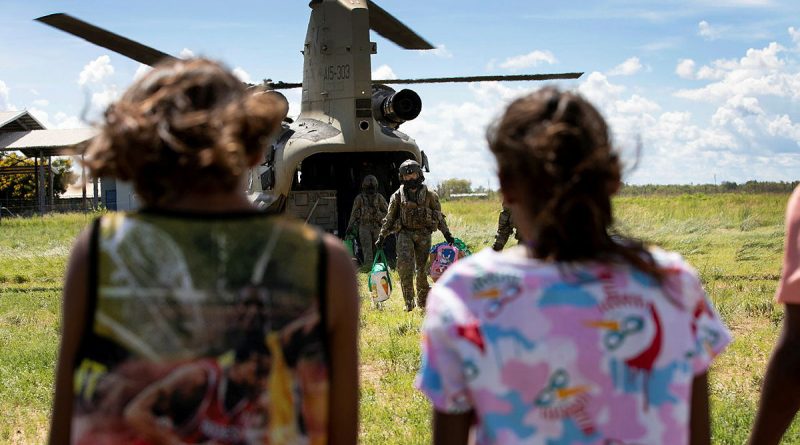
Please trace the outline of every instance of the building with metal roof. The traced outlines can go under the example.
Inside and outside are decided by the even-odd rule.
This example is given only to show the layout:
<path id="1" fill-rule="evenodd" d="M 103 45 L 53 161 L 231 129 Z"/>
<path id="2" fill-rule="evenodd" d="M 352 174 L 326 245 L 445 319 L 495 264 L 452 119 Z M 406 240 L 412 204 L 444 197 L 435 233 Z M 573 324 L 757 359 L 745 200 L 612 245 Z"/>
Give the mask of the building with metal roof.
<path id="1" fill-rule="evenodd" d="M 22 131 L 4 131 L 0 128 L 0 151 L 20 151 L 28 157 L 44 156 L 77 155 L 83 154 L 81 144 L 91 139 L 96 133 L 95 128 L 80 128 L 76 129 L 55 129 L 49 130 L 45 129 Z"/>
<path id="2" fill-rule="evenodd" d="M 34 159 L 33 174 L 35 175 L 39 213 L 44 213 L 46 206 L 52 203 L 52 190 L 53 172 L 50 168 L 52 156 L 82 155 L 86 144 L 97 132 L 95 128 L 61 129 L 48 129 L 27 111 L 6 111 L 0 112 L 0 155 L 4 152 L 22 152 L 26 157 Z M 23 168 L 17 167 L 0 168 L 0 175 L 32 174 Z M 97 180 L 93 178 L 93 204 L 97 204 Z M 114 184 L 112 195 L 116 201 L 117 190 Z"/>
<path id="3" fill-rule="evenodd" d="M 82 144 L 88 141 L 96 134 L 96 130 L 92 128 L 66 129 L 47 129 L 26 110 L 0 112 L 0 151 L 19 151 L 29 157 L 44 157 L 64 155 L 77 155 L 82 154 Z"/>
<path id="4" fill-rule="evenodd" d="M 33 130 L 41 130 L 46 128 L 27 111 L 23 111 L 0 111 L 0 132 L 22 131 Z"/>

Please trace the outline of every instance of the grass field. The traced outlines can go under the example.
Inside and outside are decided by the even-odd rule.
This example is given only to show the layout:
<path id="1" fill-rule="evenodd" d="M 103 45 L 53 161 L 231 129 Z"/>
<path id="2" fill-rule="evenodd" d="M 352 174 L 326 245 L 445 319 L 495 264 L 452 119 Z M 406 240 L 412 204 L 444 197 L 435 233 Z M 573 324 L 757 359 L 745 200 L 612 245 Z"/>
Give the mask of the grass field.
<path id="1" fill-rule="evenodd" d="M 619 198 L 614 202 L 620 230 L 684 254 L 699 271 L 710 296 L 734 334 L 736 340 L 715 363 L 711 376 L 714 444 L 743 444 L 752 421 L 765 364 L 778 332 L 782 311 L 772 300 L 779 274 L 783 243 L 783 215 L 787 194 L 721 194 Z M 60 292 L 64 267 L 72 239 L 93 216 L 79 214 L 37 218 L 0 220 L 0 414 L 0 443 L 42 443 L 46 437 L 60 319 Z M 429 408 L 424 398 L 410 387 L 419 362 L 419 339 L 420 313 L 403 313 L 399 289 L 381 312 L 370 307 L 366 291 L 366 273 L 360 273 L 362 293 L 361 342 L 362 395 L 361 400 L 361 442 L 367 444 L 422 444 L 430 441 Z M 476 251 L 491 244 L 500 203 L 492 201 L 463 201 L 443 203 L 452 232 Z M 800 424 L 795 422 L 784 443 L 800 443 Z M 436 234 L 433 242 L 441 241 L 441 234 Z"/>

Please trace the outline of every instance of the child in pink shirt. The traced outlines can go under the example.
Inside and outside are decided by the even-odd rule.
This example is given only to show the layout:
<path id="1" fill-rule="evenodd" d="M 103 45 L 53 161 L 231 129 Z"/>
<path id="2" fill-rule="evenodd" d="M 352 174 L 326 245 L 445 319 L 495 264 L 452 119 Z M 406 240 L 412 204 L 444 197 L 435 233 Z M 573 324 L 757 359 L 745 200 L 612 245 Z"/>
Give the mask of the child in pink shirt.
<path id="1" fill-rule="evenodd" d="M 434 444 L 467 444 L 470 433 L 478 444 L 709 444 L 707 371 L 713 359 L 730 341 L 729 333 L 709 301 L 696 272 L 680 256 L 612 234 L 611 197 L 620 186 L 621 164 L 611 145 L 605 121 L 591 104 L 577 94 L 547 88 L 513 102 L 489 135 L 490 148 L 496 157 L 502 193 L 524 240 L 537 240 L 500 253 L 487 249 L 452 265 L 435 285 L 429 297 L 423 331 L 423 358 L 416 384 L 434 404 Z"/>

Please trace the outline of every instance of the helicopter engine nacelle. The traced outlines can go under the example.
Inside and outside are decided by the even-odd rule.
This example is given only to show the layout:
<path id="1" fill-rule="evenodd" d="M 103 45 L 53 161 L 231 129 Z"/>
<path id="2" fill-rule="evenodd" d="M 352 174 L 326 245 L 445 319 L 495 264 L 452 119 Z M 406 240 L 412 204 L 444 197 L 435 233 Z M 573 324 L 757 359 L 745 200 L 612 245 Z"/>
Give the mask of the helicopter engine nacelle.
<path id="1" fill-rule="evenodd" d="M 375 119 L 380 122 L 391 127 L 396 128 L 404 122 L 415 119 L 421 112 L 422 103 L 418 94 L 412 90 L 404 89 L 397 91 L 385 85 L 377 84 L 373 85 L 372 106 Z"/>

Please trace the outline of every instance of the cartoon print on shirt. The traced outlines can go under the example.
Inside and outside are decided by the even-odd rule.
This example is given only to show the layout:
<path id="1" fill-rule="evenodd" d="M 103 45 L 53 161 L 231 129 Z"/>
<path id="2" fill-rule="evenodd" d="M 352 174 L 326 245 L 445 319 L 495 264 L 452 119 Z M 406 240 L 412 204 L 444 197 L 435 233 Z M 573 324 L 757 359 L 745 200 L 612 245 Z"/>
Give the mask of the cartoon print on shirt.
<path id="1" fill-rule="evenodd" d="M 714 313 L 706 300 L 702 299 L 698 303 L 693 312 L 693 319 L 691 325 L 692 333 L 696 339 L 695 350 L 692 355 L 698 355 L 704 353 L 713 358 L 716 354 L 714 352 L 717 345 L 723 336 L 714 328 Z"/>
<path id="2" fill-rule="evenodd" d="M 708 365 L 708 344 L 719 352 L 730 340 L 715 310 L 696 305 L 705 296 L 701 287 L 694 283 L 693 270 L 677 258 L 656 256 L 660 268 L 675 263 L 673 300 L 665 300 L 666 285 L 625 265 L 592 264 L 564 266 L 540 262 L 503 261 L 492 253 L 474 255 L 453 265 L 447 280 L 432 289 L 431 301 L 436 309 L 427 313 L 425 332 L 449 334 L 442 341 L 422 343 L 426 350 L 417 383 L 441 412 L 458 413 L 466 409 L 475 410 L 475 440 L 476 444 L 509 443 L 635 445 L 655 443 L 687 444 L 688 430 L 687 406 L 694 369 Z M 449 360 L 436 360 L 436 353 L 444 354 Z M 689 327 L 692 320 L 696 335 L 690 335 Z M 466 392 L 469 403 L 460 403 Z"/>
<path id="3" fill-rule="evenodd" d="M 522 294 L 522 286 L 521 279 L 518 275 L 507 273 L 486 272 L 475 279 L 472 285 L 472 293 L 475 298 L 483 299 L 487 300 L 485 307 L 485 314 L 490 319 L 498 316 L 506 305 L 517 298 Z"/>
<path id="4" fill-rule="evenodd" d="M 482 353 L 485 351 L 485 343 L 478 324 L 474 319 L 472 322 L 456 326 L 456 334 L 460 337 L 475 345 Z"/>
<path id="5" fill-rule="evenodd" d="M 646 409 L 649 405 L 648 382 L 663 344 L 663 326 L 654 304 L 646 301 L 638 295 L 619 293 L 613 281 L 613 276 L 608 270 L 599 273 L 605 297 L 598 307 L 603 314 L 603 318 L 598 320 L 588 320 L 584 323 L 587 327 L 603 330 L 602 341 L 603 346 L 613 359 L 621 360 L 628 370 L 643 373 L 642 390 Z"/>
<path id="6" fill-rule="evenodd" d="M 588 385 L 570 385 L 570 376 L 564 369 L 558 369 L 551 375 L 547 386 L 538 393 L 534 403 L 537 408 L 541 409 L 541 416 L 546 419 L 551 420 L 565 419 L 570 418 L 575 421 L 586 436 L 592 436 L 596 430 L 593 421 L 586 412 L 586 406 L 590 398 Z"/>

